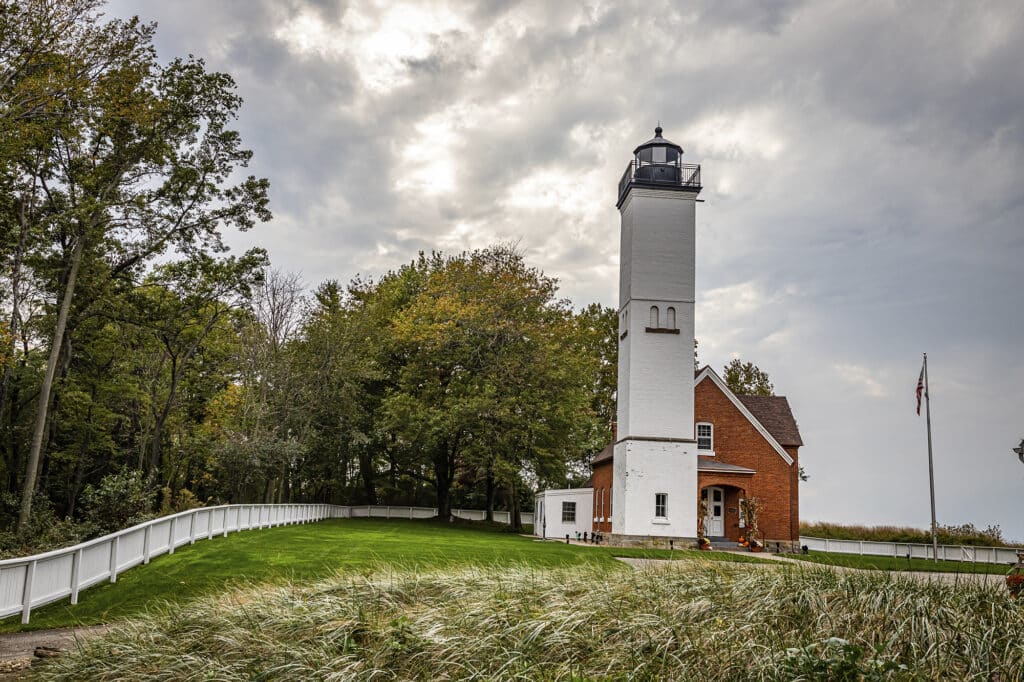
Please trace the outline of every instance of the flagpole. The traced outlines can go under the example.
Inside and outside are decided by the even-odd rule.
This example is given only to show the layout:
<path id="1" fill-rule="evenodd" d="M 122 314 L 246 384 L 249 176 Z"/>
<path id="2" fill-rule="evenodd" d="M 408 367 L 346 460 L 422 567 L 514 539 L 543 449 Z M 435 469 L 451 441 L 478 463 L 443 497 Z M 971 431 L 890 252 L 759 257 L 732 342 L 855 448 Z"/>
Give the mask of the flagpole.
<path id="1" fill-rule="evenodd" d="M 929 476 L 931 511 L 931 528 L 933 551 L 933 560 L 937 563 L 938 559 L 937 554 L 937 530 L 935 500 L 934 473 L 932 446 L 932 438 L 930 416 L 930 395 L 928 385 L 927 353 L 924 353 L 924 378 L 925 388 L 924 393 L 926 408 L 926 415 L 928 450 Z"/>

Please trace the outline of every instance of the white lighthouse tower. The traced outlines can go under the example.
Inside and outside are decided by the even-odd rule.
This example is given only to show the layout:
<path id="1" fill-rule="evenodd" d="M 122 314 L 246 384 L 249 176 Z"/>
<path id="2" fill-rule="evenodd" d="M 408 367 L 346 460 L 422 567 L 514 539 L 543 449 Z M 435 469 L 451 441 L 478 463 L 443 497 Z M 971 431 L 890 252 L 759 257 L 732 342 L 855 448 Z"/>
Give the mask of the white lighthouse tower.
<path id="1" fill-rule="evenodd" d="M 657 127 L 654 138 L 638 146 L 619 186 L 618 205 L 621 217 L 617 439 L 614 445 L 612 508 L 613 542 L 625 544 L 662 538 L 695 538 L 697 534 L 697 449 L 694 437 L 694 376 L 693 371 L 695 276 L 695 204 L 701 188 L 700 167 L 681 163 L 683 148 L 663 138 L 661 127 Z"/>

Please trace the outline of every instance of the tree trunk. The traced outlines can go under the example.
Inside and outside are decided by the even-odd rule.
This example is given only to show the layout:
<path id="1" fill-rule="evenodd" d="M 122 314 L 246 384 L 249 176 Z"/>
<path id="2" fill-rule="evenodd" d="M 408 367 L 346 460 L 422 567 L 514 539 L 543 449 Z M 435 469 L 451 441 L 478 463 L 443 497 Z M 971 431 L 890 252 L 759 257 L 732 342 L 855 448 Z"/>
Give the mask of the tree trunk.
<path id="1" fill-rule="evenodd" d="M 510 523 L 511 529 L 515 532 L 522 532 L 523 530 L 521 515 L 521 510 L 519 502 L 517 486 L 514 482 L 511 485 L 511 516 Z"/>
<path id="2" fill-rule="evenodd" d="M 8 398 L 10 394 L 10 384 L 20 318 L 19 304 L 20 306 L 21 268 L 28 230 L 28 223 L 24 201 L 21 201 L 19 207 L 19 239 L 12 266 L 11 277 L 11 311 L 9 327 L 10 339 L 9 347 L 4 350 L 9 351 L 10 356 L 4 366 L 2 376 L 0 380 L 0 423 L 2 423 L 7 411 Z M 5 462 L 9 471 L 15 471 L 13 457 Z M 10 426 L 13 432 L 14 425 L 12 420 Z"/>
<path id="3" fill-rule="evenodd" d="M 26 526 L 30 516 L 37 471 L 41 455 L 43 438 L 45 433 L 52 389 L 60 355 L 65 330 L 74 292 L 75 284 L 83 256 L 85 241 L 84 233 L 79 236 L 72 255 L 72 261 L 60 307 L 44 378 L 40 391 L 31 447 L 28 459 L 17 528 L 21 532 Z"/>
<path id="4" fill-rule="evenodd" d="M 365 496 L 368 504 L 373 505 L 377 503 L 376 487 L 375 483 L 376 473 L 372 464 L 372 455 L 368 452 L 365 446 L 360 449 L 358 457 L 359 461 L 360 475 L 363 482 Z"/>
<path id="5" fill-rule="evenodd" d="M 435 486 L 439 519 L 447 520 L 451 515 L 450 490 L 454 476 L 454 463 L 456 447 L 445 442 L 435 455 L 434 462 Z"/>
<path id="6" fill-rule="evenodd" d="M 494 522 L 495 486 L 495 480 L 492 463 L 488 462 L 485 474 L 485 495 L 486 521 L 490 522 Z"/>

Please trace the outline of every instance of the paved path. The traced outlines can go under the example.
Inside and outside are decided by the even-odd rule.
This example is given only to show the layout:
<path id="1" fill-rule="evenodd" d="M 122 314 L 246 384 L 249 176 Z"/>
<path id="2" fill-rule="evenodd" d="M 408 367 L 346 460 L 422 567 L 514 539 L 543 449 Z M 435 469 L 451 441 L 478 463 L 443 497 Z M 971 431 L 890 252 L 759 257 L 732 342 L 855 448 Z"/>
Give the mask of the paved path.
<path id="1" fill-rule="evenodd" d="M 807 569 L 814 568 L 821 568 L 850 573 L 876 573 L 883 572 L 925 582 L 939 581 L 949 584 L 981 584 L 1002 585 L 1006 577 L 1001 574 L 957 573 L 913 571 L 883 571 L 837 566 L 804 561 L 773 553 L 761 553 L 758 558 L 770 559 L 782 563 Z M 682 564 L 677 560 L 630 558 L 618 558 L 618 560 L 637 568 L 646 568 L 663 567 Z M 734 564 L 745 568 L 757 566 L 762 568 L 767 564 Z"/>
<path id="2" fill-rule="evenodd" d="M 36 647 L 44 647 L 52 649 L 67 650 L 74 648 L 78 642 L 104 634 L 110 627 L 105 625 L 44 630 L 16 633 L 0 634 L 0 679 L 12 679 L 31 664 Z"/>

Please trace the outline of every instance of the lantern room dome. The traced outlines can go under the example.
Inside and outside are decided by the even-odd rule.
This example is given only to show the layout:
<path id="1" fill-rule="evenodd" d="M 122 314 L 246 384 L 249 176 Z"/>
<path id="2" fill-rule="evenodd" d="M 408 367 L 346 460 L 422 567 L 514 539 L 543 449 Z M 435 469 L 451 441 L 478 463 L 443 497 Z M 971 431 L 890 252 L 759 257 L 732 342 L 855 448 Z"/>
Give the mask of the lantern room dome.
<path id="1" fill-rule="evenodd" d="M 655 137 L 639 145 L 634 151 L 634 155 L 639 155 L 642 150 L 656 147 L 669 148 L 676 150 L 679 155 L 683 155 L 683 150 L 681 146 L 674 143 L 662 137 L 663 129 L 659 126 L 655 130 Z"/>

